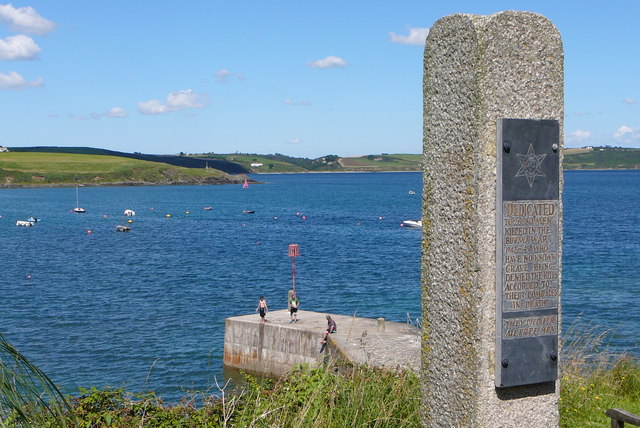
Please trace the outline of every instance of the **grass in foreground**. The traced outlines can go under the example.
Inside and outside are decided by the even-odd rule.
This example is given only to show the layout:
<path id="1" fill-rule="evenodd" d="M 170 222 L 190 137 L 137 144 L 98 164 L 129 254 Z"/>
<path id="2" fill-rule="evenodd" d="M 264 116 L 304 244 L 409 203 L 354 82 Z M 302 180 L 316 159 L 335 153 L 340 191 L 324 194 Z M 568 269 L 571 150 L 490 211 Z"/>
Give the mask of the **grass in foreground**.
<path id="1" fill-rule="evenodd" d="M 41 370 L 31 363 L 10 344 L 0 332 L 0 427 L 7 427 L 22 426 L 26 427 L 39 426 L 47 426 L 47 421 L 52 420 L 58 421 L 57 426 L 66 427 L 68 423 L 75 423 L 71 409 L 65 398 L 56 386 Z"/>
<path id="2" fill-rule="evenodd" d="M 3 384 L 0 394 L 0 427 L 26 426 L 141 427 L 333 427 L 388 427 L 419 427 L 420 397 L 420 383 L 417 374 L 395 372 L 362 367 L 350 367 L 337 372 L 333 369 L 300 367 L 278 381 L 269 380 L 259 383 L 252 377 L 247 377 L 247 383 L 242 390 L 232 392 L 218 385 L 211 390 L 183 398 L 179 404 L 167 405 L 152 392 L 132 395 L 122 389 L 84 390 L 81 397 L 65 399 L 44 375 L 4 341 L 0 351 L 0 365 Z M 566 428 L 601 427 L 610 425 L 604 411 L 615 406 L 640 415 L 640 360 L 626 356 L 614 356 L 600 349 L 604 336 L 569 332 L 571 336 L 579 338 L 565 345 L 561 371 L 560 426 Z"/>
<path id="3" fill-rule="evenodd" d="M 338 373 L 322 368 L 299 367 L 277 382 L 268 380 L 260 383 L 251 377 L 247 377 L 247 384 L 242 391 L 229 395 L 222 386 L 212 393 L 201 393 L 185 399 L 175 405 L 166 405 L 153 393 L 133 395 L 121 389 L 111 389 L 83 391 L 82 397 L 71 399 L 71 410 L 62 418 L 58 415 L 50 416 L 42 426 L 58 427 L 62 425 L 92 427 L 265 427 L 390 427 L 419 427 L 419 379 L 414 373 L 403 374 L 360 367 Z"/>
<path id="4" fill-rule="evenodd" d="M 605 414 L 606 409 L 621 408 L 636 414 L 640 414 L 640 359 L 626 355 L 616 355 L 609 351 L 606 343 L 608 335 L 598 328 L 584 327 L 577 324 L 564 334 L 570 339 L 565 343 L 560 383 L 561 392 L 559 406 L 561 427 L 568 428 L 601 427 L 609 426 L 610 420 Z"/>

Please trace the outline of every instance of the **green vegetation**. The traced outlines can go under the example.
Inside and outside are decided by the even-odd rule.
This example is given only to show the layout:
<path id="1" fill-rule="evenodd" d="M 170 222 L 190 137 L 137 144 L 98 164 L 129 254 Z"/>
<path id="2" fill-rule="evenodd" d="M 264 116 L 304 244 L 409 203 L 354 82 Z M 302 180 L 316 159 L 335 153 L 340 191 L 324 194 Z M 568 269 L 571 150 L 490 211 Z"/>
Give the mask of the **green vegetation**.
<path id="1" fill-rule="evenodd" d="M 69 185 L 81 183 L 88 184 L 208 184 L 238 182 L 239 178 L 234 178 L 220 171 L 177 167 L 171 165 L 116 156 L 36 152 L 8 152 L 0 154 L 0 185 L 6 186 L 29 185 Z"/>
<path id="2" fill-rule="evenodd" d="M 373 154 L 357 157 L 344 157 L 329 155 L 314 159 L 292 157 L 280 154 L 205 154 L 185 156 L 155 156 L 136 153 L 132 154 L 89 148 L 34 147 L 30 148 L 16 148 L 12 152 L 0 153 L 0 186 L 31 185 L 35 186 L 85 184 L 207 184 L 238 182 L 239 178 L 227 175 L 217 169 L 204 169 L 209 165 L 234 173 L 248 171 L 255 173 L 347 172 L 421 171 L 421 154 Z M 564 169 L 640 169 L 640 149 L 597 147 L 564 150 Z"/>
<path id="3" fill-rule="evenodd" d="M 61 427 L 68 426 L 97 427 L 219 427 L 233 426 L 326 427 L 338 426 L 397 427 L 419 427 L 420 397 L 420 384 L 418 376 L 411 372 L 404 373 L 363 367 L 317 368 L 299 367 L 278 381 L 268 379 L 260 382 L 248 375 L 246 385 L 233 391 L 217 384 L 210 391 L 200 392 L 184 398 L 177 404 L 166 404 L 152 392 L 141 394 L 131 394 L 119 388 L 81 390 L 81 397 L 64 398 L 46 376 L 31 364 L 0 336 L 0 381 L 0 427 L 27 426 Z M 640 415 L 640 361 L 626 356 L 614 356 L 602 349 L 604 335 L 570 331 L 566 335 L 575 338 L 564 345 L 565 352 L 562 359 L 560 411 L 560 427 L 567 428 L 600 427 L 610 425 L 604 411 L 615 406 Z"/>
<path id="4" fill-rule="evenodd" d="M 593 147 L 595 148 L 569 149 L 565 149 L 564 168 L 569 170 L 574 169 L 589 169 L 594 170 L 601 169 L 640 169 L 640 149 L 603 147 Z"/>
<path id="5" fill-rule="evenodd" d="M 379 155 L 370 155 L 359 157 L 341 158 L 339 163 L 346 169 L 353 171 L 421 171 L 420 167 L 422 160 L 422 155 L 410 154 L 383 154 Z"/>
<path id="6" fill-rule="evenodd" d="M 280 154 L 270 155 L 248 154 L 209 154 L 205 155 L 193 155 L 201 159 L 218 159 L 239 164 L 255 173 L 283 173 L 306 172 L 350 172 L 413 171 L 420 171 L 420 166 L 422 159 L 422 155 L 416 154 L 392 154 L 370 155 L 358 157 L 342 157 L 335 155 L 329 155 L 314 159 L 292 157 Z"/>
<path id="7" fill-rule="evenodd" d="M 68 402 L 51 380 L 38 368 L 31 363 L 10 344 L 0 332 L 0 427 L 19 426 L 47 426 L 47 421 L 54 420 L 58 421 L 57 426 L 63 427 L 76 422 Z"/>
<path id="8" fill-rule="evenodd" d="M 636 414 L 640 414 L 640 360 L 626 355 L 614 355 L 606 347 L 607 334 L 598 332 L 597 328 L 580 329 L 575 326 L 563 334 L 570 339 L 564 344 L 565 354 L 562 360 L 561 389 L 559 406 L 561 427 L 568 428 L 600 427 L 609 426 L 611 420 L 604 414 L 608 408 L 621 408 Z"/>
<path id="9" fill-rule="evenodd" d="M 69 399 L 70 406 L 65 413 L 50 414 L 37 407 L 27 406 L 28 417 L 19 421 L 13 416 L 16 412 L 9 409 L 0 414 L 0 426 L 28 426 L 36 420 L 38 426 L 129 427 L 204 427 L 245 426 L 317 427 L 352 426 L 385 427 L 419 427 L 419 379 L 415 374 L 381 371 L 363 367 L 343 369 L 340 373 L 323 368 L 299 367 L 279 381 L 268 380 L 258 383 L 255 378 L 246 375 L 247 383 L 242 390 L 229 394 L 224 387 L 217 386 L 215 391 L 196 394 L 185 398 L 179 404 L 167 405 L 152 392 L 144 394 L 130 394 L 121 389 L 81 390 L 81 397 Z"/>

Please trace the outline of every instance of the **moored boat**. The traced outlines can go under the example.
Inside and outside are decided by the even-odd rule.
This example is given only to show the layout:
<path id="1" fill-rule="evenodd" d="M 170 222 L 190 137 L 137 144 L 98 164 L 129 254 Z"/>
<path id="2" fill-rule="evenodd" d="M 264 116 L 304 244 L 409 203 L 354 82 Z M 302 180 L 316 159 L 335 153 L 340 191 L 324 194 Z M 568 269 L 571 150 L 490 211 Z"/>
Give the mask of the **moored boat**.
<path id="1" fill-rule="evenodd" d="M 72 212 L 77 213 L 86 213 L 85 209 L 80 207 L 79 206 L 78 187 L 77 185 L 76 188 L 76 208 L 73 209 Z"/>

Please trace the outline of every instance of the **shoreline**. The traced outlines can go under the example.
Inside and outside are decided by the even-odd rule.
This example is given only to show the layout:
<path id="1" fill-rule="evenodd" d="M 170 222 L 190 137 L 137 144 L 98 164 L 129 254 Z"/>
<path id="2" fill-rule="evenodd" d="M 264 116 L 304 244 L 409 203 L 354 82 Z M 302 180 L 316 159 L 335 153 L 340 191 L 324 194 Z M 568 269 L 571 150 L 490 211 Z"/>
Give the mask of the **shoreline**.
<path id="1" fill-rule="evenodd" d="M 217 182 L 166 182 L 162 183 L 150 182 L 103 182 L 99 183 L 93 182 L 65 183 L 39 183 L 17 184 L 4 184 L 0 185 L 0 189 L 40 188 L 61 188 L 84 187 L 128 187 L 151 186 L 188 186 L 192 185 L 197 186 L 234 185 L 243 184 L 245 177 L 250 184 L 263 184 L 264 182 L 254 180 L 244 175 L 239 175 L 237 180 L 230 180 L 224 179 Z"/>
<path id="2" fill-rule="evenodd" d="M 251 172 L 234 177 L 243 177 L 237 180 L 222 180 L 219 182 L 172 182 L 159 183 L 153 182 L 108 182 L 98 183 L 94 182 L 70 183 L 57 183 L 1 184 L 0 189 L 42 188 L 70 188 L 78 186 L 81 187 L 127 187 L 150 186 L 187 186 L 191 185 L 200 186 L 231 185 L 238 184 L 242 184 L 246 175 L 250 184 L 263 184 L 266 182 L 255 180 L 248 176 L 271 175 L 312 174 L 356 174 L 373 173 L 377 174 L 394 173 L 422 173 L 418 170 L 403 171 L 308 171 L 286 172 Z M 609 168 L 607 169 L 564 169 L 563 172 L 574 171 L 582 171 L 586 172 L 601 171 L 640 171 L 640 168 Z"/>

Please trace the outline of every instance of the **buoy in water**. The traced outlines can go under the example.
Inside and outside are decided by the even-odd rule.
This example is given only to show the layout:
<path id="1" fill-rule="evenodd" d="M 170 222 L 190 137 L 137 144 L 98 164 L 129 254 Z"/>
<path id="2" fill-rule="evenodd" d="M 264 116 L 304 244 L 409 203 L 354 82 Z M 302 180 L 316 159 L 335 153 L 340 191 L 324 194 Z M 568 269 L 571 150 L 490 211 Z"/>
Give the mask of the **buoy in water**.
<path id="1" fill-rule="evenodd" d="M 187 215 L 191 213 L 188 211 L 186 211 L 185 214 L 187 214 Z"/>
<path id="2" fill-rule="evenodd" d="M 305 220 L 308 218 L 306 216 L 302 216 L 302 219 Z"/>
<path id="3" fill-rule="evenodd" d="M 166 214 L 165 218 L 166 217 L 169 218 L 172 216 L 170 214 Z"/>
<path id="4" fill-rule="evenodd" d="M 92 230 L 87 230 L 87 234 L 90 234 L 88 235 L 92 234 Z"/>
<path id="5" fill-rule="evenodd" d="M 109 217 L 105 214 L 104 216 L 103 214 L 103 218 L 107 218 Z"/>
<path id="6" fill-rule="evenodd" d="M 31 275 L 29 273 L 26 277 L 27 279 L 31 279 Z"/>
<path id="7" fill-rule="evenodd" d="M 133 223 L 133 220 L 129 219 L 128 222 L 129 223 Z"/>

